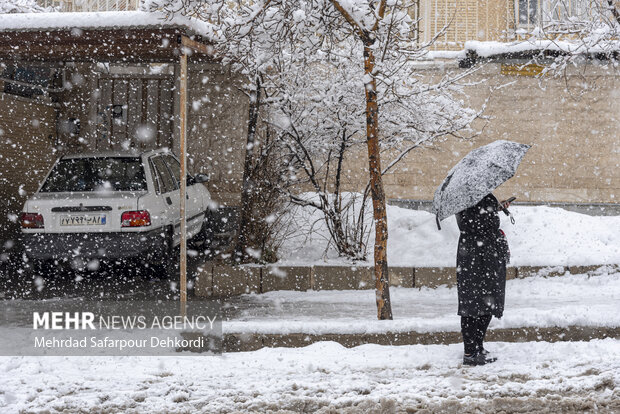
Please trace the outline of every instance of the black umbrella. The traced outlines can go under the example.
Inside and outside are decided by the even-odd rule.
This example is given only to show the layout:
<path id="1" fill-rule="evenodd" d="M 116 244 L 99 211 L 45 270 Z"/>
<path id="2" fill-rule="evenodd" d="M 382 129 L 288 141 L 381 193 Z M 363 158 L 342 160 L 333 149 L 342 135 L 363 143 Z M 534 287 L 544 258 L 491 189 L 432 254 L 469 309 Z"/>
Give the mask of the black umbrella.
<path id="1" fill-rule="evenodd" d="M 440 230 L 440 221 L 450 216 L 477 204 L 480 200 L 514 175 L 517 168 L 530 146 L 523 144 L 503 140 L 499 140 L 492 143 L 473 150 L 453 167 L 435 193 L 433 203 L 433 212 L 436 216 L 437 224 Z"/>

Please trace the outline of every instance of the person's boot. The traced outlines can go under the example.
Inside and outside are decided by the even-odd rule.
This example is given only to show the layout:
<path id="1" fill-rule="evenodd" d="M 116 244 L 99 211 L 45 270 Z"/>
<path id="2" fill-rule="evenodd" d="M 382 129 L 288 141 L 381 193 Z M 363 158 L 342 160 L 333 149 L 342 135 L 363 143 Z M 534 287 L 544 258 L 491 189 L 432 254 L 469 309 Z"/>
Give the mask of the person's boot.
<path id="1" fill-rule="evenodd" d="M 477 366 L 495 362 L 498 358 L 491 358 L 487 357 L 481 352 L 476 352 L 471 355 L 464 355 L 463 360 L 463 365 L 473 366 Z"/>
<path id="2" fill-rule="evenodd" d="M 485 356 L 486 363 L 491 363 L 496 361 L 497 359 L 498 358 L 489 356 L 490 354 L 490 352 L 485 349 L 483 348 L 485 347 L 481 347 L 478 352 L 479 353 Z"/>

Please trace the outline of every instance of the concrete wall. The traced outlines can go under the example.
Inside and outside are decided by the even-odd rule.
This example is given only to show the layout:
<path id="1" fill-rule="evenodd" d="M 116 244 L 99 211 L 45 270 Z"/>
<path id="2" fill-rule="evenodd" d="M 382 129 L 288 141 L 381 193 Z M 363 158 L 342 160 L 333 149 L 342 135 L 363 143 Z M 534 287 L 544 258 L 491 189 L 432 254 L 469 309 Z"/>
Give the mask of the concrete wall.
<path id="1" fill-rule="evenodd" d="M 247 136 L 249 100 L 242 90 L 243 80 L 218 64 L 197 64 L 189 66 L 188 146 L 188 162 L 194 172 L 209 173 L 210 179 L 208 186 L 215 200 L 225 206 L 235 206 L 239 204 L 243 177 L 243 168 Z"/>
<path id="2" fill-rule="evenodd" d="M 220 265 L 208 262 L 201 265 L 195 275 L 194 294 L 199 297 L 224 297 L 252 293 L 264 293 L 276 290 L 306 291 L 311 290 L 352 290 L 375 289 L 374 268 L 366 266 L 308 266 L 244 265 L 238 266 Z M 452 267 L 389 267 L 390 286 L 425 288 L 435 288 L 442 285 L 456 286 L 456 269 Z M 585 266 L 567 267 L 563 266 L 545 267 L 522 266 L 524 267 L 507 267 L 506 280 L 535 276 L 542 277 L 556 277 L 568 274 L 589 274 L 594 275 L 600 266 Z"/>
<path id="3" fill-rule="evenodd" d="M 31 194 L 37 189 L 41 179 L 51 166 L 56 157 L 54 153 L 54 143 L 56 136 L 56 108 L 51 104 L 6 94 L 0 92 L 0 248 L 1 252 L 6 240 L 14 239 L 19 233 L 19 224 L 17 219 L 21 211 L 27 195 Z"/>
<path id="4" fill-rule="evenodd" d="M 543 80 L 532 77 L 501 74 L 501 63 L 488 63 L 470 78 L 470 82 L 487 81 L 475 86 L 467 87 L 462 97 L 468 105 L 479 109 L 486 98 L 490 96 L 485 114 L 490 118 L 487 124 L 481 120 L 474 125 L 478 130 L 485 126 L 482 135 L 472 140 L 447 139 L 428 147 L 415 150 L 406 157 L 392 173 L 385 176 L 384 181 L 387 197 L 393 199 L 431 200 L 435 190 L 447 174 L 450 168 L 472 149 L 499 139 L 511 140 L 532 145 L 515 177 L 499 188 L 496 193 L 500 197 L 517 196 L 519 201 L 541 202 L 617 203 L 620 196 L 620 85 L 616 73 L 590 65 L 578 69 L 586 75 Z M 367 157 L 363 150 L 349 157 L 347 169 L 353 171 L 347 181 L 348 190 L 360 191 L 366 183 Z M 445 73 L 441 68 L 424 71 L 429 79 L 436 79 Z M 385 156 L 382 163 L 387 164 L 389 157 Z M 595 83 L 586 89 L 581 85 Z"/>

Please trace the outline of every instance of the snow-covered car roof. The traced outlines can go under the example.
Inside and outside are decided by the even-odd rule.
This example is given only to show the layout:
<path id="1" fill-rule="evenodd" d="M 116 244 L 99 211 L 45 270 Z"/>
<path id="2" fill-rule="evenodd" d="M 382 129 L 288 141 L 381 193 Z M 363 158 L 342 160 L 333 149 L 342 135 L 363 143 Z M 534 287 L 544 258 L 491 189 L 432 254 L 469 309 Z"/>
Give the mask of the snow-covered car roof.
<path id="1" fill-rule="evenodd" d="M 33 13 L 0 14 L 0 32 L 15 31 L 69 30 L 76 29 L 109 29 L 124 28 L 128 29 L 149 28 L 184 28 L 197 34 L 212 39 L 214 35 L 213 27 L 208 23 L 194 18 L 179 16 L 168 18 L 162 13 L 156 12 L 132 11 L 121 11 L 117 12 L 67 12 Z"/>

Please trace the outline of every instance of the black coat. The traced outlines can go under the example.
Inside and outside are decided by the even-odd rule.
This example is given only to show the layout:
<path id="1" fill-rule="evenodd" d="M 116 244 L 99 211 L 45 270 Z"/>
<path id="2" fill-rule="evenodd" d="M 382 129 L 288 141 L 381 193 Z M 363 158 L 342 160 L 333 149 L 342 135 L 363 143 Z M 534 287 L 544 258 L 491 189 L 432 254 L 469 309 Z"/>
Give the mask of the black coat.
<path id="1" fill-rule="evenodd" d="M 498 212 L 498 200 L 490 193 L 476 205 L 456 214 L 460 235 L 457 256 L 457 283 L 459 304 L 458 314 L 462 316 L 471 316 L 492 315 L 501 318 L 504 308 L 506 273 L 506 258 L 507 244 L 499 229 L 500 223 Z"/>

